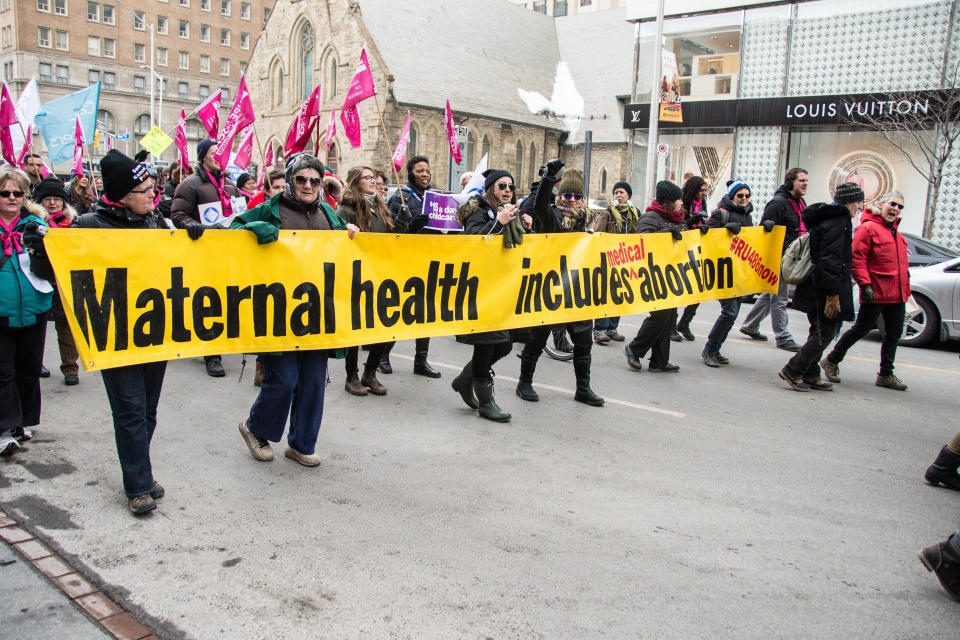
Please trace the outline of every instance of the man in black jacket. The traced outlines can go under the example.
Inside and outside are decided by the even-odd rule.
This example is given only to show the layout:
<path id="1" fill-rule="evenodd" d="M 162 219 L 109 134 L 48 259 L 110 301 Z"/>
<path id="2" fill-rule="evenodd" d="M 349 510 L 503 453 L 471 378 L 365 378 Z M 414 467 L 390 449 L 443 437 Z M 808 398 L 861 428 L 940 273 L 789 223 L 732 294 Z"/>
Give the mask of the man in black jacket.
<path id="1" fill-rule="evenodd" d="M 782 253 L 800 234 L 801 216 L 806 206 L 804 199 L 808 184 L 808 172 L 801 168 L 790 168 L 785 175 L 785 181 L 765 207 L 760 224 L 770 220 L 776 225 L 786 227 Z M 787 289 L 788 285 L 781 280 L 777 294 L 765 293 L 760 295 L 740 328 L 740 332 L 756 340 L 767 341 L 767 336 L 759 332 L 759 324 L 766 315 L 770 314 L 777 347 L 792 352 L 798 352 L 800 348 L 788 329 L 788 317 L 786 309 L 788 293 Z"/>
<path id="2" fill-rule="evenodd" d="M 810 206 L 803 212 L 803 221 L 808 230 L 813 271 L 807 279 L 798 285 L 794 297 L 794 307 L 806 313 L 810 324 L 808 340 L 779 373 L 779 377 L 785 381 L 796 391 L 832 390 L 833 384 L 821 380 L 819 363 L 825 349 L 836 336 L 838 323 L 844 320 L 852 321 L 854 317 L 851 273 L 852 259 L 852 220 L 863 208 L 864 194 L 860 186 L 850 181 L 836 186 L 833 203 L 818 203 Z"/>

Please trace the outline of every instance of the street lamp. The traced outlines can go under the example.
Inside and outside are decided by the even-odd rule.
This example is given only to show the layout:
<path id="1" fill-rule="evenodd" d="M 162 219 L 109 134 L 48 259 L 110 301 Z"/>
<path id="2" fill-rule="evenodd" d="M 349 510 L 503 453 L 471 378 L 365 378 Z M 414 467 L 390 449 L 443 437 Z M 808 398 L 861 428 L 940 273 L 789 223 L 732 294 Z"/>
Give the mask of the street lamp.
<path id="1" fill-rule="evenodd" d="M 153 76 L 157 75 L 154 68 L 155 66 L 154 25 L 147 21 L 146 12 L 143 12 L 143 21 L 149 33 L 150 61 L 149 65 L 141 65 L 140 69 L 149 69 L 151 74 L 150 91 L 150 128 L 154 127 L 154 80 Z M 140 14 L 127 5 L 123 0 L 117 0 L 118 3 L 132 14 L 136 20 L 140 20 Z M 162 94 L 161 96 L 161 110 L 162 108 Z"/>
<path id="2" fill-rule="evenodd" d="M 139 69 L 146 69 L 150 70 L 151 76 L 151 129 L 153 125 L 153 101 L 154 77 L 159 83 L 159 101 L 157 119 L 157 126 L 162 129 L 162 111 L 164 92 L 164 78 L 152 68 L 147 65 L 140 65 Z"/>

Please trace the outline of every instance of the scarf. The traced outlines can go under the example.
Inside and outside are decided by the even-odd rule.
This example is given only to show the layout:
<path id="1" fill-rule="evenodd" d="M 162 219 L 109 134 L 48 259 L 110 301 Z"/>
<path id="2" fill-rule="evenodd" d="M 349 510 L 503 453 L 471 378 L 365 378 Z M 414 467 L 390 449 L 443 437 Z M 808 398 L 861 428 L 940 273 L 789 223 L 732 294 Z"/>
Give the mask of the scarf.
<path id="1" fill-rule="evenodd" d="M 21 220 L 19 212 L 16 217 L 9 226 L 0 219 L 0 229 L 2 229 L 2 234 L 0 234 L 0 243 L 2 241 L 3 255 L 10 256 L 14 253 L 19 254 L 23 252 L 23 248 L 21 243 L 22 233 L 14 230 Z"/>
<path id="2" fill-rule="evenodd" d="M 802 198 L 796 201 L 791 197 L 786 198 L 793 208 L 797 215 L 799 220 L 799 234 L 804 235 L 807 230 L 802 218 L 802 213 L 806 207 L 806 203 Z"/>
<path id="3" fill-rule="evenodd" d="M 574 208 L 567 208 L 558 204 L 557 208 L 561 215 L 561 227 L 566 231 L 570 231 L 582 225 L 586 220 L 587 210 L 585 206 Z"/>
<path id="4" fill-rule="evenodd" d="M 635 233 L 638 218 L 638 214 L 636 208 L 626 203 L 624 204 L 614 204 L 608 207 L 615 221 L 618 231 L 623 231 L 625 221 L 626 223 L 626 233 Z"/>
<path id="5" fill-rule="evenodd" d="M 684 218 L 682 209 L 674 210 L 676 211 L 669 212 L 658 202 L 655 199 L 646 209 L 646 211 L 653 211 L 660 215 L 661 217 L 669 222 L 682 224 Z"/>
<path id="6" fill-rule="evenodd" d="M 219 183 L 214 177 L 210 170 L 204 169 L 210 181 L 216 189 L 218 194 L 222 209 L 223 218 L 231 217 L 233 213 L 229 194 L 227 194 L 224 188 L 224 177 L 221 171 L 219 178 Z"/>
<path id="7" fill-rule="evenodd" d="M 62 228 L 69 227 L 73 220 L 67 215 L 66 211 L 61 211 L 53 214 L 48 214 L 47 220 L 51 227 Z"/>

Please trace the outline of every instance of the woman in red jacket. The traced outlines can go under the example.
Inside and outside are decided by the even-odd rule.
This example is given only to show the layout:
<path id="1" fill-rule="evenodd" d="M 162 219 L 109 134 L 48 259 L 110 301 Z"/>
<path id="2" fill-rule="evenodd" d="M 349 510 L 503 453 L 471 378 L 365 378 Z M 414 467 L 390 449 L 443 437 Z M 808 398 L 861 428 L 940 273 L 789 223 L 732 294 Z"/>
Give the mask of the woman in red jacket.
<path id="1" fill-rule="evenodd" d="M 861 215 L 861 223 L 854 233 L 851 274 L 859 286 L 861 304 L 855 324 L 840 337 L 833 350 L 821 363 L 826 377 L 832 382 L 840 383 L 839 364 L 852 346 L 875 327 L 877 319 L 882 315 L 884 323 L 884 335 L 881 350 L 881 363 L 876 385 L 897 390 L 906 390 L 907 386 L 893 374 L 894 362 L 898 341 L 902 333 L 905 316 L 905 303 L 911 293 L 909 281 L 907 245 L 905 239 L 897 232 L 904 203 L 903 193 L 894 190 L 883 198 L 878 214 L 867 208 Z"/>

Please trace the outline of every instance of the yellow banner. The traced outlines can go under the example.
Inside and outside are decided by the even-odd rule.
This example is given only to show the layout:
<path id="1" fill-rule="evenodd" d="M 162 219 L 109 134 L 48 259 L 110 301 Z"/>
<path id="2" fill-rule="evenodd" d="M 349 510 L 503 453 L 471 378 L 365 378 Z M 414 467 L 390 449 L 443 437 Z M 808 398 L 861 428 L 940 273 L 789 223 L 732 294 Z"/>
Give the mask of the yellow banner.
<path id="1" fill-rule="evenodd" d="M 345 232 L 281 231 L 277 242 L 258 246 L 254 234 L 241 230 L 210 230 L 195 242 L 183 231 L 51 229 L 45 244 L 55 270 L 59 291 L 86 371 L 137 363 L 215 354 L 343 347 L 420 337 L 469 333 L 630 314 L 777 289 L 783 227 L 768 233 L 758 226 L 732 236 L 725 229 L 687 232 L 679 242 L 669 234 L 620 235 L 600 234 L 529 235 L 517 249 L 503 249 L 501 237 L 362 234 L 350 240 Z"/>

